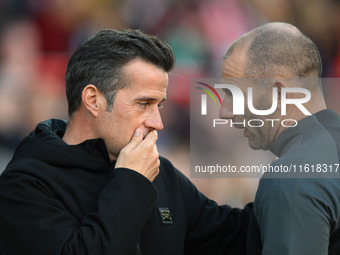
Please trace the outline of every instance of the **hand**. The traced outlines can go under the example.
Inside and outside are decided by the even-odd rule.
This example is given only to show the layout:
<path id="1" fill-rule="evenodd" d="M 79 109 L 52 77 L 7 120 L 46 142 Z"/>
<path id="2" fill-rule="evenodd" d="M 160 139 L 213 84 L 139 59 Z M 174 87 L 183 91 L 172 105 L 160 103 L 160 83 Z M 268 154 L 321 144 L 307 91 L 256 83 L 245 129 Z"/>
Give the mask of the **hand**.
<path id="1" fill-rule="evenodd" d="M 132 138 L 130 142 L 121 150 L 116 162 L 115 168 L 121 167 L 128 168 L 137 172 L 143 175 L 152 182 L 159 173 L 159 165 L 160 167 L 159 155 L 156 144 L 158 137 L 157 131 L 152 131 L 146 136 L 144 141 L 142 133 L 140 129 L 136 129 Z"/>

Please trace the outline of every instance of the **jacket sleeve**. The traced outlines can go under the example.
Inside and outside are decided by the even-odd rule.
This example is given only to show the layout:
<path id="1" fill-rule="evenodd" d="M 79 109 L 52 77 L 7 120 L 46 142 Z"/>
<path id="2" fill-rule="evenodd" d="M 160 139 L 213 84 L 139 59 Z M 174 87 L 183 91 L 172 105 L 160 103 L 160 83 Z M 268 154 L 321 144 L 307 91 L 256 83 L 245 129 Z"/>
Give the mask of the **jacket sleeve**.
<path id="1" fill-rule="evenodd" d="M 255 199 L 254 212 L 256 218 L 261 232 L 262 250 L 263 255 L 271 254 L 284 255 L 296 254 L 303 255 L 316 255 L 328 254 L 328 250 L 331 222 L 331 214 L 336 215 L 332 206 L 325 197 L 331 195 L 327 190 L 330 183 L 327 186 L 327 180 L 297 179 L 262 179 Z M 336 201 L 337 194 L 333 197 Z"/>
<path id="2" fill-rule="evenodd" d="M 130 169 L 115 169 L 108 183 L 99 195 L 97 202 L 98 206 L 96 211 L 88 213 L 80 220 L 70 214 L 68 210 L 43 182 L 35 177 L 15 171 L 9 171 L 0 177 L 0 254 L 64 255 L 133 254 L 136 250 L 141 232 L 153 206 L 157 193 L 154 185 L 141 175 Z"/>
<path id="3" fill-rule="evenodd" d="M 178 179 L 179 185 L 182 191 L 183 206 L 185 210 L 187 221 L 187 235 L 185 249 L 185 254 L 212 254 L 216 255 L 223 254 L 246 254 L 246 241 L 247 237 L 248 223 L 252 209 L 252 203 L 248 204 L 244 209 L 232 208 L 227 205 L 220 206 L 215 202 L 209 199 L 199 191 L 197 189 L 191 181 L 178 171 Z"/>

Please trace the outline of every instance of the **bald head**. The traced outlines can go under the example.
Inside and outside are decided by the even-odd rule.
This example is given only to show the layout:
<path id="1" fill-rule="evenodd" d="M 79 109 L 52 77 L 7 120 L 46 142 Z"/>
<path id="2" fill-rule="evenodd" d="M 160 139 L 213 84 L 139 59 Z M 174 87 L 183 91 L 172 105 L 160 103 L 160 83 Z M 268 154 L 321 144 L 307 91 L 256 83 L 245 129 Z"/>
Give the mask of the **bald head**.
<path id="1" fill-rule="evenodd" d="M 286 23 L 269 23 L 258 27 L 246 34 L 233 43 L 226 53 L 224 58 L 227 59 L 234 53 L 242 49 L 246 51 L 246 63 L 244 69 L 244 74 L 246 78 L 262 78 L 278 76 L 293 78 L 317 78 L 321 76 L 322 68 L 320 55 L 318 50 L 314 43 L 305 35 L 294 26 Z"/>

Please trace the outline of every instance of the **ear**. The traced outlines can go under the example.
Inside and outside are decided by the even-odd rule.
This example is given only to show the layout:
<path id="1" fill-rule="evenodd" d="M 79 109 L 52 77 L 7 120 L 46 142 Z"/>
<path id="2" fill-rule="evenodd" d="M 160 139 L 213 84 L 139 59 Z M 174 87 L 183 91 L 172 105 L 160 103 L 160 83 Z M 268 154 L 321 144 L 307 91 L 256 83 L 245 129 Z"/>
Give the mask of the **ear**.
<path id="1" fill-rule="evenodd" d="M 284 80 L 279 79 L 281 80 L 276 79 L 273 84 L 275 85 L 273 86 L 277 88 L 277 93 L 278 91 L 277 96 L 278 96 L 277 101 L 278 102 L 277 109 L 280 109 L 281 107 L 281 92 L 282 88 L 286 87 L 287 85 L 284 81 Z"/>
<path id="2" fill-rule="evenodd" d="M 96 118 L 98 115 L 100 108 L 101 104 L 100 103 L 100 98 L 101 94 L 96 86 L 92 84 L 89 84 L 83 89 L 82 94 L 82 103 L 83 103 L 85 107 L 92 116 Z"/>

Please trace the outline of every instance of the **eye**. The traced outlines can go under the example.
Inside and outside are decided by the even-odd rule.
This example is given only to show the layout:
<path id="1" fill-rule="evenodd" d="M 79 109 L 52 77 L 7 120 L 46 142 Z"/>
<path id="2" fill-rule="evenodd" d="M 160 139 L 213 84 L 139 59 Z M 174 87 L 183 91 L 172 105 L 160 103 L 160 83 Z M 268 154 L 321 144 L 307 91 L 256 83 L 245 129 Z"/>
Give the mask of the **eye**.
<path id="1" fill-rule="evenodd" d="M 138 103 L 141 107 L 145 108 L 148 104 L 148 102 L 142 102 Z"/>

